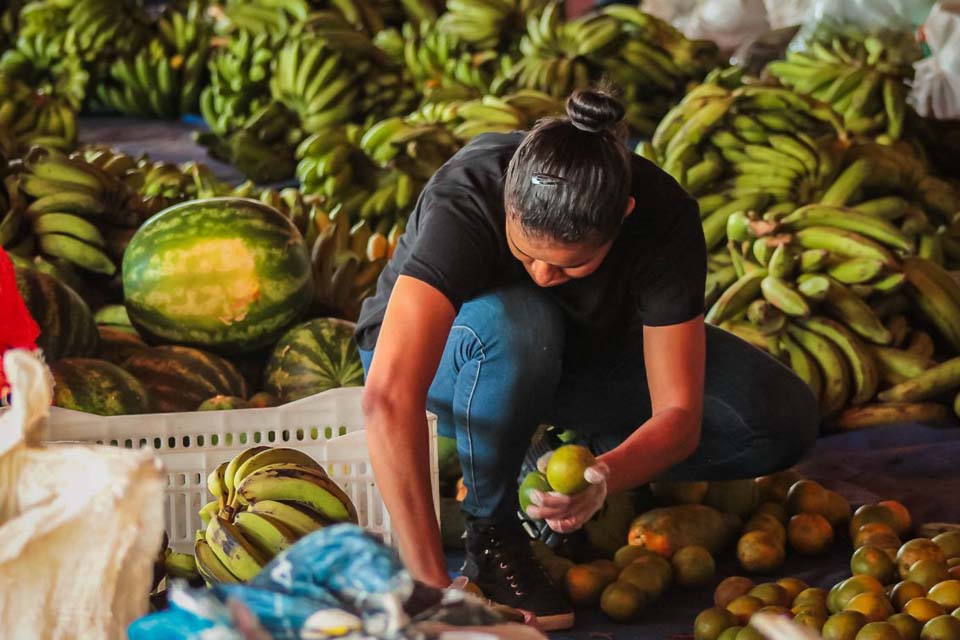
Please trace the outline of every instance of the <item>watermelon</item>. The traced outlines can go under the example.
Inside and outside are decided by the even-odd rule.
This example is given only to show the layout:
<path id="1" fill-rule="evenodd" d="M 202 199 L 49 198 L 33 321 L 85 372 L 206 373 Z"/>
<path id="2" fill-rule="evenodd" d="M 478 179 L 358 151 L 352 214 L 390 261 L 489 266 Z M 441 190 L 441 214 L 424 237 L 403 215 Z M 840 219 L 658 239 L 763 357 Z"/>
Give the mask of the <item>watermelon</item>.
<path id="1" fill-rule="evenodd" d="M 134 331 L 129 331 L 101 324 L 98 329 L 100 339 L 99 344 L 98 357 L 120 366 L 133 355 L 149 348 Z"/>
<path id="2" fill-rule="evenodd" d="M 151 407 L 148 391 L 134 376 L 116 365 L 107 361 L 89 358 L 67 358 L 56 361 L 49 366 L 55 380 L 54 393 L 54 406 L 106 416 L 149 413 Z"/>
<path id="3" fill-rule="evenodd" d="M 31 269 L 15 268 L 17 287 L 31 315 L 42 331 L 36 344 L 42 350 L 47 361 L 51 362 L 66 357 L 83 357 L 95 355 L 98 347 L 99 335 L 89 308 L 76 292 L 50 275 Z"/>
<path id="4" fill-rule="evenodd" d="M 226 354 L 243 353 L 273 344 L 304 313 L 312 298 L 312 269 L 307 245 L 293 223 L 274 208 L 254 200 L 233 197 L 196 200 L 168 207 L 148 220 L 136 233 L 123 256 L 122 273 L 125 302 L 132 323 L 148 341 L 183 344 Z"/>
<path id="5" fill-rule="evenodd" d="M 348 321 L 331 318 L 321 318 L 308 321 L 293 328 L 278 341 L 271 354 L 265 373 L 264 391 L 280 398 L 285 403 L 339 387 L 363 385 L 363 370 L 358 348 L 354 340 L 355 325 Z"/>
<path id="6" fill-rule="evenodd" d="M 219 356 L 193 348 L 169 345 L 148 348 L 133 355 L 123 364 L 124 368 L 140 380 L 149 391 L 155 410 L 162 412 L 181 412 L 194 411 L 202 402 L 216 395 L 224 395 L 245 398 L 247 394 L 247 385 L 242 376 L 230 362 Z"/>
<path id="7" fill-rule="evenodd" d="M 244 409 L 251 408 L 250 403 L 242 398 L 231 396 L 221 395 L 217 395 L 202 402 L 197 409 L 197 411 L 214 411 Z"/>

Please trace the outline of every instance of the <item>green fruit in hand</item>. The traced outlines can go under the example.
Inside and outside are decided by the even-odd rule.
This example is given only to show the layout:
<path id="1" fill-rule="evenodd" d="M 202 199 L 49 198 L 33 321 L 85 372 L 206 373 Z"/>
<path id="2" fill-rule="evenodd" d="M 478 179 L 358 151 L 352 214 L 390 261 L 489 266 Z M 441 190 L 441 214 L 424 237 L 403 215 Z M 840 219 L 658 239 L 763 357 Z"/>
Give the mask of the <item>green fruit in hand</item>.
<path id="1" fill-rule="evenodd" d="M 547 492 L 551 491 L 551 487 L 547 480 L 547 476 L 538 471 L 531 471 L 524 479 L 520 485 L 518 493 L 521 510 L 526 513 L 527 508 L 533 504 L 530 499 L 530 492 L 535 490 Z"/>
<path id="2" fill-rule="evenodd" d="M 565 495 L 573 495 L 586 489 L 590 485 L 584 477 L 585 470 L 595 463 L 595 458 L 589 450 L 579 445 L 564 445 L 556 450 L 550 458 L 546 470 L 546 477 L 551 487 L 556 491 Z"/>

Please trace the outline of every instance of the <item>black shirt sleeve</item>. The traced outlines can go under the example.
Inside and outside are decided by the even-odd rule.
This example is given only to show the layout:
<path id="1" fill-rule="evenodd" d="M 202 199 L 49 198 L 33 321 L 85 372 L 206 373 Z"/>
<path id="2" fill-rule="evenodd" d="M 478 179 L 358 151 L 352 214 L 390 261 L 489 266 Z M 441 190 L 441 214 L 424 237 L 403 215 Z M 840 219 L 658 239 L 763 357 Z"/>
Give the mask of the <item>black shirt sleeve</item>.
<path id="1" fill-rule="evenodd" d="M 636 306 L 637 320 L 645 326 L 663 326 L 685 322 L 696 317 L 704 312 L 704 295 L 706 271 L 706 248 L 697 203 L 691 198 L 685 197 L 677 202 L 677 208 L 668 213 L 670 222 L 661 226 L 658 241 L 650 245 L 656 247 L 655 255 L 639 263 L 632 282 L 632 290 Z"/>
<path id="2" fill-rule="evenodd" d="M 462 184 L 458 180 L 433 180 L 424 191 L 414 218 L 417 236 L 409 257 L 402 266 L 399 274 L 415 278 L 432 286 L 444 294 L 458 312 L 463 303 L 491 284 L 500 249 L 488 209 L 499 204 L 484 201 L 485 194 Z"/>

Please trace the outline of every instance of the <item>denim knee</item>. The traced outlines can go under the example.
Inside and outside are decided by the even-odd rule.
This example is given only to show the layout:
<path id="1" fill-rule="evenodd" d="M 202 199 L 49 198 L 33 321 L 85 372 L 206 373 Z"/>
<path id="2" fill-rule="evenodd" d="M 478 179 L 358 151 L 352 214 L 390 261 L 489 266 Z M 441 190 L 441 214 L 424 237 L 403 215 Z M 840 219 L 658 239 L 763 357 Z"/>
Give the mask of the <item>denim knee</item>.
<path id="1" fill-rule="evenodd" d="M 562 310 L 547 294 L 533 286 L 513 286 L 494 290 L 471 300 L 464 304 L 454 322 L 453 329 L 466 329 L 482 347 L 484 360 L 505 356 L 516 361 L 518 375 L 535 376 L 546 374 L 550 377 L 558 377 L 562 361 L 565 330 Z"/>

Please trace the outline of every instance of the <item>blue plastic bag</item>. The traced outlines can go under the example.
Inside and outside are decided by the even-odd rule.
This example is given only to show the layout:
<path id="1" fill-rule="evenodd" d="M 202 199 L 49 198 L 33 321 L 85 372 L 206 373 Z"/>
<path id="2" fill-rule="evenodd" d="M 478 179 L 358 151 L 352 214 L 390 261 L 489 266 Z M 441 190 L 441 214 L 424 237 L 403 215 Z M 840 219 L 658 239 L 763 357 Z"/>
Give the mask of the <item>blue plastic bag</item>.
<path id="1" fill-rule="evenodd" d="M 414 582 L 395 552 L 355 525 L 341 524 L 312 533 L 273 559 L 248 585 L 217 585 L 210 589 L 191 589 L 176 585 L 170 589 L 170 609 L 144 617 L 132 624 L 127 631 L 131 640 L 243 640 L 233 628 L 227 602 L 232 599 L 240 601 L 259 621 L 262 627 L 278 640 L 299 640 L 304 623 L 315 612 L 327 609 L 341 609 L 355 614 L 362 619 L 365 633 L 369 636 L 386 639 L 397 638 L 409 620 L 402 607 L 413 592 Z"/>

